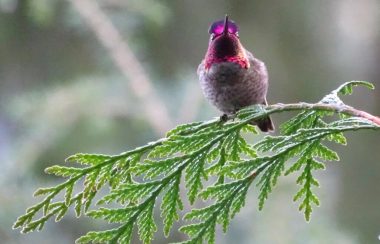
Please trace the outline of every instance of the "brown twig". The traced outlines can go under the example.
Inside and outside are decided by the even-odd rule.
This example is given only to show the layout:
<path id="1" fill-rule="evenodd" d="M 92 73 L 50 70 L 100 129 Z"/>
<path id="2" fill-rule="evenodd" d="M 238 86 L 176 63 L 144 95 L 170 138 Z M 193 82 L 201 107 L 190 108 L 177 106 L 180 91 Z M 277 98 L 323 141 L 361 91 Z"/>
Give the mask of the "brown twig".
<path id="1" fill-rule="evenodd" d="M 355 116 L 367 119 L 380 126 L 380 118 L 364 111 L 356 109 L 350 106 L 338 104 L 334 104 L 316 103 L 314 104 L 308 103 L 280 104 L 275 104 L 267 106 L 268 112 L 267 114 L 277 113 L 282 112 L 289 111 L 293 111 L 305 109 L 310 110 L 320 110 L 346 114 L 348 115 Z"/>
<path id="2" fill-rule="evenodd" d="M 149 122 L 158 134 L 164 134 L 168 129 L 172 127 L 172 123 L 166 107 L 162 101 L 156 94 L 144 69 L 134 54 L 128 43 L 124 41 L 119 32 L 107 16 L 98 5 L 96 1 L 90 0 L 69 0 L 94 33 L 103 46 L 108 50 L 113 61 L 122 73 L 129 81 L 130 88 L 140 100 L 139 102 L 145 111 L 143 111 Z"/>

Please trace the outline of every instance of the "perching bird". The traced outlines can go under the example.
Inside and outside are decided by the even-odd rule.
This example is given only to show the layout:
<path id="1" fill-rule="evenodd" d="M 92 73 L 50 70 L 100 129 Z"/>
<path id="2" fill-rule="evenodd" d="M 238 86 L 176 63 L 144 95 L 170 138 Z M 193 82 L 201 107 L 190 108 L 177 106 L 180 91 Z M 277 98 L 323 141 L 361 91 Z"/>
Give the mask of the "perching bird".
<path id="1" fill-rule="evenodd" d="M 198 74 L 202 90 L 207 99 L 221 111 L 225 114 L 230 115 L 234 114 L 240 109 L 247 106 L 257 104 L 262 104 L 267 105 L 266 97 L 268 86 L 268 73 L 265 64 L 254 56 L 243 47 L 239 39 L 238 31 L 238 27 L 233 21 L 229 20 L 227 14 L 224 20 L 217 21 L 212 24 L 209 29 L 210 39 L 208 49 L 204 58 L 198 68 Z M 256 125 L 264 132 L 273 131 L 274 126 L 269 116 L 257 121 L 251 121 Z"/>

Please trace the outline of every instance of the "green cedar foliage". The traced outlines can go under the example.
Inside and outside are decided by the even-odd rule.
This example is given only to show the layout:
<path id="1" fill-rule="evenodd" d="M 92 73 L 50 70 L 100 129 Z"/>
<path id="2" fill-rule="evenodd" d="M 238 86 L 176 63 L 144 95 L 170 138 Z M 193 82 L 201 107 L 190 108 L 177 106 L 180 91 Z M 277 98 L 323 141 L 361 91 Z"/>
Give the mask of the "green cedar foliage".
<path id="1" fill-rule="evenodd" d="M 144 243 L 151 243 L 157 228 L 154 216 L 157 199 L 162 199 L 160 209 L 165 235 L 168 236 L 174 223 L 179 220 L 184 201 L 181 197 L 180 184 L 184 181 L 188 201 L 192 204 L 199 199 L 211 202 L 209 206 L 186 213 L 183 218 L 187 224 L 179 229 L 190 237 L 185 243 L 215 243 L 215 227 L 220 223 L 225 233 L 230 221 L 244 206 L 248 190 L 253 185 L 259 188 L 259 209 L 263 208 L 265 202 L 281 175 L 298 174 L 296 183 L 300 185 L 299 191 L 294 195 L 294 201 L 299 201 L 299 210 L 304 212 L 305 220 L 309 221 L 313 207 L 319 205 L 319 201 L 313 190 L 320 185 L 314 175 L 315 171 L 324 169 L 327 161 L 339 160 L 338 154 L 325 145 L 325 141 L 346 145 L 346 140 L 342 132 L 366 129 L 380 130 L 379 126 L 364 118 L 349 116 L 345 110 L 335 109 L 347 107 L 338 96 L 352 93 L 352 86 L 361 85 L 373 88 L 370 83 L 354 81 L 344 84 L 317 103 L 314 107 L 300 104 L 292 109 L 287 105 L 266 107 L 254 106 L 240 110 L 235 119 L 222 122 L 218 119 L 181 125 L 169 132 L 165 138 L 119 155 L 77 154 L 70 157 L 65 161 L 80 164 L 74 167 L 57 165 L 47 168 L 45 172 L 67 179 L 62 183 L 53 187 L 37 189 L 34 196 L 45 196 L 39 203 L 27 209 L 25 214 L 17 219 L 14 228 L 21 228 L 23 233 L 42 229 L 47 220 L 54 217 L 57 222 L 65 215 L 69 208 L 73 207 L 78 217 L 83 214 L 95 219 L 102 219 L 114 224 L 115 228 L 103 231 L 92 231 L 77 239 L 76 243 L 131 243 L 133 229 L 137 228 L 140 240 Z M 254 145 L 246 142 L 246 134 L 257 134 L 255 127 L 249 124 L 250 120 L 261 118 L 268 114 L 297 109 L 299 113 L 280 127 L 280 136 L 267 136 Z M 107 192 L 94 205 L 93 200 L 99 193 L 101 189 Z M 340 114 L 331 122 L 326 122 L 325 117 L 334 114 Z"/>

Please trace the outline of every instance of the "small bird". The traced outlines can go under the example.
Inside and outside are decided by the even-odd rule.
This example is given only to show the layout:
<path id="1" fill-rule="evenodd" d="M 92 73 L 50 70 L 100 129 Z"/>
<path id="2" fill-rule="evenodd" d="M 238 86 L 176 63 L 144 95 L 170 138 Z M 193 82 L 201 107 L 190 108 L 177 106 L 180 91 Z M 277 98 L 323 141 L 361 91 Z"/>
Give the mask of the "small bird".
<path id="1" fill-rule="evenodd" d="M 209 30 L 210 38 L 207 53 L 199 66 L 197 71 L 199 78 L 201 87 L 206 98 L 221 111 L 226 115 L 233 115 L 240 109 L 247 106 L 257 104 L 267 105 L 266 97 L 268 86 L 268 73 L 265 64 L 244 48 L 239 39 L 238 30 L 238 26 L 226 16 L 224 20 L 220 20 L 215 22 L 211 25 Z M 252 124 L 257 125 L 261 131 L 265 132 L 274 131 L 274 126 L 269 116 L 268 117 L 252 122 Z"/>

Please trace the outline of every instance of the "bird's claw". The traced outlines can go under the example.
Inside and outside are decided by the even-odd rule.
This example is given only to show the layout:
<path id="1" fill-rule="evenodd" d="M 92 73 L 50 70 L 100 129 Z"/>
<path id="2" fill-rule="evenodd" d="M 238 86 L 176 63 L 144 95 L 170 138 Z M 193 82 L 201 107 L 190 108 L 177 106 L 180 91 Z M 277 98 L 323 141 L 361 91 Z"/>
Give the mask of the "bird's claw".
<path id="1" fill-rule="evenodd" d="M 223 124 L 228 121 L 229 118 L 227 114 L 224 114 L 220 116 L 220 122 Z"/>

